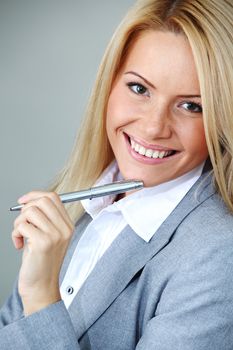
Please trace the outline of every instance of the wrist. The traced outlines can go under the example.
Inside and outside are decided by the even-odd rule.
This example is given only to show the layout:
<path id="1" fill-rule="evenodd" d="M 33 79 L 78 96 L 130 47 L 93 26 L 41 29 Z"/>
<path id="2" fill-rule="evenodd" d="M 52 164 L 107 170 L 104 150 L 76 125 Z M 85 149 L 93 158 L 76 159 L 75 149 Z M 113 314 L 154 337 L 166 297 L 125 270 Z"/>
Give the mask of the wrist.
<path id="1" fill-rule="evenodd" d="M 36 294 L 37 295 L 33 294 L 32 297 L 23 297 L 22 300 L 23 307 L 25 316 L 28 316 L 45 308 L 52 304 L 53 304 L 61 300 L 61 297 L 60 292 L 55 292 L 57 293 L 54 293 L 44 296 Z"/>

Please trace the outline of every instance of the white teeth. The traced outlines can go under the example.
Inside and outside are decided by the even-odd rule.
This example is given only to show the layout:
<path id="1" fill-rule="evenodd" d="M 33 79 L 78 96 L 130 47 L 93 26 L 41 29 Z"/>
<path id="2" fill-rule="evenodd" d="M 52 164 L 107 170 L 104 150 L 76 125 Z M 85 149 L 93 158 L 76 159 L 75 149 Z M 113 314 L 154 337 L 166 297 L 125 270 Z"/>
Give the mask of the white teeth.
<path id="1" fill-rule="evenodd" d="M 152 155 L 152 158 L 156 159 L 159 158 L 159 153 L 160 155 L 159 151 L 154 151 Z"/>
<path id="2" fill-rule="evenodd" d="M 139 151 L 138 153 L 142 155 L 145 155 L 146 151 L 146 149 L 142 146 L 140 146 Z"/>
<path id="3" fill-rule="evenodd" d="M 149 150 L 146 150 L 145 156 L 147 156 L 147 157 L 151 158 L 153 154 L 153 151 L 151 149 L 147 149 Z"/>
<path id="4" fill-rule="evenodd" d="M 157 150 L 155 151 L 151 149 L 147 149 L 144 147 L 138 144 L 134 141 L 130 139 L 131 147 L 133 149 L 138 153 L 145 156 L 149 158 L 155 158 L 153 159 L 159 158 L 161 159 L 168 155 L 169 155 L 173 152 L 171 151 L 159 151 Z"/>
<path id="5" fill-rule="evenodd" d="M 164 150 L 163 152 L 160 152 L 159 157 L 159 158 L 163 158 L 165 154 Z"/>

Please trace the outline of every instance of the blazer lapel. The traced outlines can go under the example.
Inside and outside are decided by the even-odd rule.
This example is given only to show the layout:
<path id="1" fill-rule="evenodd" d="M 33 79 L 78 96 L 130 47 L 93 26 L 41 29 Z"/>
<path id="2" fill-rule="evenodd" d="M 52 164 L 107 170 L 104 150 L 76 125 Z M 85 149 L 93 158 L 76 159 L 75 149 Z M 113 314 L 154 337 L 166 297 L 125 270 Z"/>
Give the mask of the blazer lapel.
<path id="1" fill-rule="evenodd" d="M 210 183 L 211 177 L 203 181 L 203 176 L 201 176 L 194 186 L 171 214 L 167 220 L 161 225 L 149 243 L 137 236 L 128 225 L 115 240 L 99 261 L 74 299 L 69 309 L 70 316 L 79 339 L 84 333 L 111 304 L 118 296 L 127 285 L 136 273 L 141 270 L 148 261 L 162 249 L 169 241 L 177 228 L 187 215 L 205 200 L 213 194 L 214 190 Z M 198 191 L 196 196 L 195 191 Z"/>
<path id="2" fill-rule="evenodd" d="M 79 240 L 84 232 L 86 227 L 90 223 L 92 219 L 91 218 L 88 214 L 84 214 L 78 222 L 75 227 L 74 233 L 68 248 L 67 253 L 64 259 L 61 269 L 59 277 L 59 284 L 60 286 L 64 278 L 66 271 L 67 270 L 72 257 Z"/>

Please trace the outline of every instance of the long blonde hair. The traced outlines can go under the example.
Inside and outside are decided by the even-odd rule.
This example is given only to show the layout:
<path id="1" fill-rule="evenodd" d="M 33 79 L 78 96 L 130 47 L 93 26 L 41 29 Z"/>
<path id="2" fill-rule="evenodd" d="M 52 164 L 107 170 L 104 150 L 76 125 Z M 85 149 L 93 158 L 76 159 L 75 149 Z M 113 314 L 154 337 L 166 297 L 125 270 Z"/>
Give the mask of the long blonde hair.
<path id="1" fill-rule="evenodd" d="M 98 72 L 97 77 L 78 136 L 69 160 L 64 168 L 57 177 L 50 189 L 60 193 L 72 191 L 93 185 L 107 165 L 113 160 L 114 156 L 107 138 L 105 127 L 105 119 L 107 104 L 112 85 L 125 59 L 134 39 L 141 31 L 150 29 L 159 30 L 167 30 L 185 34 L 192 48 L 199 79 L 203 108 L 203 117 L 206 137 L 210 158 L 212 163 L 216 187 L 228 207 L 233 211 L 233 105 L 232 101 L 233 81 L 233 9 L 232 0 L 139 0 L 130 10 L 121 23 L 115 33 L 107 48 Z M 72 203 L 67 208 L 71 218 L 75 221 L 82 215 L 83 211 L 80 203 Z"/>

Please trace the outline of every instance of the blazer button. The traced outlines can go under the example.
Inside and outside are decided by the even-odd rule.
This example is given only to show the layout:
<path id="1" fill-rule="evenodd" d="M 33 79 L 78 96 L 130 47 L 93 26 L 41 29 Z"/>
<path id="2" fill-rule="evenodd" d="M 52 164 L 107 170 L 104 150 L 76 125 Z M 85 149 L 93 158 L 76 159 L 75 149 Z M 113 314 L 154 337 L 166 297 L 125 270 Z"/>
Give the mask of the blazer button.
<path id="1" fill-rule="evenodd" d="M 69 295 L 70 295 L 74 292 L 74 288 L 72 286 L 68 286 L 66 289 L 66 293 Z"/>

